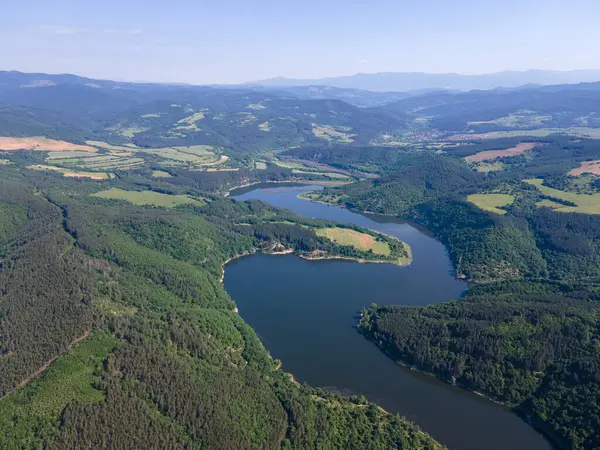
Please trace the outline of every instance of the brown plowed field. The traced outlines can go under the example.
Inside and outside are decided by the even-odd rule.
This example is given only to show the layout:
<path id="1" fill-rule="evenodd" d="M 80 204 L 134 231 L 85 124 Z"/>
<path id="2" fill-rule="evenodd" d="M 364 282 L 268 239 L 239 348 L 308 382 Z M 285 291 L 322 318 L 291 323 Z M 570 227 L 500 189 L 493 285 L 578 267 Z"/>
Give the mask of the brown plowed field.
<path id="1" fill-rule="evenodd" d="M 33 151 L 80 151 L 95 152 L 98 150 L 92 146 L 75 144 L 64 141 L 53 140 L 41 137 L 16 138 L 14 137 L 0 137 L 0 151 L 32 150 Z"/>
<path id="2" fill-rule="evenodd" d="M 569 175 L 576 176 L 581 175 L 585 173 L 590 173 L 600 175 L 600 160 L 594 160 L 592 161 L 586 161 L 581 163 L 580 167 L 573 169 L 569 172 Z"/>
<path id="3" fill-rule="evenodd" d="M 473 155 L 467 156 L 464 160 L 475 162 L 490 160 L 502 157 L 506 157 L 515 156 L 521 154 L 538 146 L 542 144 L 535 142 L 523 142 L 525 143 L 520 143 L 514 147 L 504 150 L 493 150 L 483 151 Z"/>

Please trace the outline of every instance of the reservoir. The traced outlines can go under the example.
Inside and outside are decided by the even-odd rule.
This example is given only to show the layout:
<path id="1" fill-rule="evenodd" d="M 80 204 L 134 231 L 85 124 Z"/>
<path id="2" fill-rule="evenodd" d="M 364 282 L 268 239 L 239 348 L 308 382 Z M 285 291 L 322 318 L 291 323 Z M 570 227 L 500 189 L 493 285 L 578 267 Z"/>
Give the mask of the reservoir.
<path id="1" fill-rule="evenodd" d="M 241 316 L 253 327 L 272 356 L 282 361 L 284 370 L 293 374 L 296 380 L 351 395 L 364 395 L 387 410 L 401 415 L 414 422 L 450 449 L 481 450 L 547 450 L 553 448 L 540 434 L 509 410 L 474 394 L 436 379 L 399 366 L 355 330 L 360 309 L 373 303 L 382 304 L 427 305 L 459 298 L 467 289 L 467 283 L 456 279 L 453 266 L 445 247 L 426 232 L 392 218 L 368 217 L 338 207 L 315 203 L 297 198 L 301 192 L 319 188 L 303 186 L 264 185 L 233 191 L 230 196 L 237 200 L 260 199 L 272 205 L 288 209 L 303 216 L 354 224 L 397 237 L 411 246 L 414 259 L 409 267 L 401 267 L 391 264 L 372 264 L 338 260 L 322 261 L 307 261 L 293 255 L 271 255 L 257 254 L 232 261 L 226 267 L 224 283 L 226 289 L 238 306 Z"/>

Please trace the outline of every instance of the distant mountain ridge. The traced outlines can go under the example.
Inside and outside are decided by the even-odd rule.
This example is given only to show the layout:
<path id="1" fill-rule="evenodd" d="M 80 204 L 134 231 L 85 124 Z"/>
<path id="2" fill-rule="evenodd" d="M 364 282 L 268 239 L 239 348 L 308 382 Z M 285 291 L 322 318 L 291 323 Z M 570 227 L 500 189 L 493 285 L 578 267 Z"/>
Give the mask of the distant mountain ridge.
<path id="1" fill-rule="evenodd" d="M 345 76 L 316 79 L 291 79 L 280 77 L 247 83 L 248 84 L 272 87 L 309 86 L 323 85 L 347 89 L 359 89 L 380 92 L 391 91 L 402 92 L 427 89 L 463 90 L 484 89 L 492 89 L 500 87 L 516 87 L 529 84 L 540 85 L 550 85 L 600 81 L 600 70 L 551 71 L 547 70 L 529 70 L 527 71 L 506 71 L 492 74 L 474 75 L 465 75 L 453 73 L 437 74 L 410 72 L 391 72 L 368 74 L 361 73 L 349 76 Z"/>

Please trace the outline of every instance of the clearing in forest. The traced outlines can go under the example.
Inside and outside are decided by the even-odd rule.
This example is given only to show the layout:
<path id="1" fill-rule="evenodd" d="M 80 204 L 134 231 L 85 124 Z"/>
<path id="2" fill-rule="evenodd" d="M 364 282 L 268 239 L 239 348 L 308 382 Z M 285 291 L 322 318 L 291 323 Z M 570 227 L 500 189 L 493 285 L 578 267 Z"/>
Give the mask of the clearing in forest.
<path id="1" fill-rule="evenodd" d="M 390 248 L 387 242 L 382 241 L 378 241 L 376 237 L 369 234 L 346 228 L 334 227 L 330 228 L 326 228 L 316 229 L 315 232 L 317 235 L 325 237 L 340 245 L 352 246 L 361 251 L 367 251 L 372 250 L 373 253 L 386 256 L 389 256 L 391 252 Z"/>
<path id="2" fill-rule="evenodd" d="M 502 215 L 506 214 L 507 211 L 499 208 L 512 204 L 514 200 L 514 196 L 508 194 L 490 193 L 485 194 L 473 194 L 468 196 L 467 200 L 481 209 L 487 211 Z"/>
<path id="3" fill-rule="evenodd" d="M 569 171 L 569 175 L 576 176 L 581 175 L 585 173 L 589 173 L 593 174 L 600 175 L 600 160 L 594 160 L 592 161 L 586 161 L 581 163 L 580 166 Z"/>
<path id="4" fill-rule="evenodd" d="M 185 195 L 170 195 L 147 190 L 143 191 L 127 191 L 116 188 L 112 188 L 91 195 L 99 198 L 123 200 L 138 206 L 150 205 L 169 208 L 188 203 L 201 205 L 204 203 Z"/>
<path id="5" fill-rule="evenodd" d="M 312 126 L 312 131 L 315 137 L 323 139 L 330 141 L 336 141 L 340 143 L 350 143 L 354 142 L 354 138 L 356 135 L 351 133 L 352 129 L 348 127 L 336 127 L 332 126 L 313 123 Z"/>
<path id="6" fill-rule="evenodd" d="M 476 172 L 486 173 L 505 170 L 504 169 L 504 164 L 496 161 L 497 162 L 482 162 L 476 165 L 475 168 Z"/>
<path id="7" fill-rule="evenodd" d="M 168 172 L 159 170 L 154 170 L 151 176 L 155 178 L 170 178 L 171 176 L 172 175 Z"/>
<path id="8" fill-rule="evenodd" d="M 116 345 L 115 337 L 102 333 L 86 333 L 73 343 L 71 348 L 64 354 L 55 358 L 50 366 L 46 368 L 42 376 L 30 380 L 20 388 L 0 400 L 0 427 L 7 433 L 8 437 L 23 439 L 23 435 L 19 435 L 19 431 L 26 430 L 30 427 L 39 426 L 39 422 L 58 421 L 62 410 L 70 403 L 76 401 L 81 404 L 92 404 L 104 402 L 106 396 L 105 392 L 94 387 L 99 378 L 94 372 L 95 364 L 100 364 L 114 349 Z"/>
<path id="9" fill-rule="evenodd" d="M 503 157 L 508 157 L 515 156 L 521 154 L 538 146 L 542 144 L 535 142 L 523 142 L 525 143 L 520 143 L 514 147 L 508 149 L 502 150 L 493 150 L 483 151 L 466 157 L 465 160 L 472 162 L 485 161 Z"/>
<path id="10" fill-rule="evenodd" d="M 542 201 L 537 203 L 537 207 L 546 206 L 550 207 L 559 212 L 573 212 L 589 214 L 600 214 L 600 194 L 579 194 L 555 189 L 544 185 L 544 180 L 540 179 L 531 179 L 523 181 L 536 187 L 546 196 L 551 197 L 549 202 Z M 561 201 L 575 204 L 577 206 L 571 206 L 559 203 Z M 552 201 L 552 198 L 559 200 L 557 201 Z"/>
<path id="11" fill-rule="evenodd" d="M 205 112 L 197 112 L 193 114 L 178 121 L 175 129 L 180 129 L 196 131 L 201 131 L 195 123 L 205 118 Z"/>
<path id="12" fill-rule="evenodd" d="M 74 151 L 97 152 L 97 149 L 91 146 L 75 144 L 64 141 L 49 139 L 42 137 L 29 137 L 25 138 L 5 137 L 0 137 L 0 151 L 13 151 L 20 150 L 43 151 Z"/>

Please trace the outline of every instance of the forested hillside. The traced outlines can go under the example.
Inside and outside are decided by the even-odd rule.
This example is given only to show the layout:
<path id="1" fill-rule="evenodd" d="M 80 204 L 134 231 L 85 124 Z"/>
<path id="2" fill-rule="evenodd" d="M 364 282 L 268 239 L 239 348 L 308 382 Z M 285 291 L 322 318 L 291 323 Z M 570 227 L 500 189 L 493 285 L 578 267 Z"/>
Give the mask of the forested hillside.
<path id="1" fill-rule="evenodd" d="M 244 203 L 205 197 L 199 204 L 166 209 L 89 196 L 106 187 L 100 182 L 83 182 L 10 166 L 0 167 L 1 320 L 0 347 L 0 448 L 103 448 L 110 442 L 110 448 L 439 448 L 437 444 L 411 424 L 361 399 L 344 397 L 297 384 L 270 357 L 252 329 L 234 312 L 234 304 L 219 282 L 223 263 L 233 256 L 281 244 L 302 251 L 325 249 L 331 252 L 346 252 L 305 228 L 329 223 L 305 221 L 294 226 L 297 217 L 259 202 Z M 119 188 L 136 188 L 126 180 L 120 180 Z"/>
<path id="2" fill-rule="evenodd" d="M 31 136 L 42 135 L 81 142 L 88 140 L 108 141 L 112 144 L 134 144 L 141 147 L 208 145 L 223 147 L 235 152 L 242 152 L 273 149 L 302 144 L 327 145 L 331 142 L 367 144 L 384 131 L 403 129 L 404 123 L 388 115 L 364 110 L 339 100 L 339 96 L 305 97 L 239 87 L 226 88 L 177 85 L 122 83 L 69 76 L 58 76 L 43 74 L 23 74 L 16 72 L 0 72 L 0 136 Z"/>
<path id="3" fill-rule="evenodd" d="M 598 141 L 555 137 L 542 139 L 538 147 L 521 154 L 502 157 L 504 150 L 499 151 L 494 171 L 474 171 L 484 163 L 468 160 L 473 155 L 487 155 L 516 145 L 516 141 L 504 140 L 447 148 L 445 156 L 420 152 L 390 151 L 349 150 L 346 165 L 370 165 L 379 178 L 342 187 L 325 189 L 312 195 L 313 199 L 342 205 L 349 208 L 395 215 L 424 225 L 446 244 L 459 276 L 474 282 L 467 297 L 447 304 L 423 307 L 375 306 L 364 310 L 360 330 L 395 359 L 409 366 L 435 375 L 447 381 L 484 394 L 513 408 L 564 448 L 598 448 L 600 444 L 600 391 L 600 336 L 599 269 L 600 217 L 598 213 L 597 174 L 573 175 L 574 169 L 599 153 Z M 308 150 L 299 154 L 325 163 L 336 164 L 343 159 L 343 152 Z"/>

